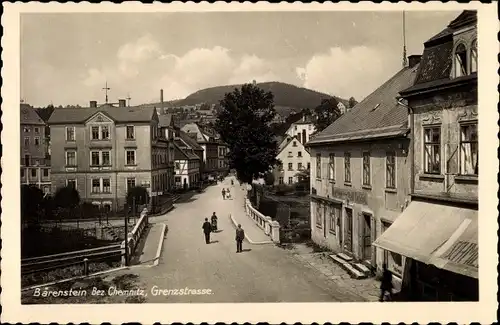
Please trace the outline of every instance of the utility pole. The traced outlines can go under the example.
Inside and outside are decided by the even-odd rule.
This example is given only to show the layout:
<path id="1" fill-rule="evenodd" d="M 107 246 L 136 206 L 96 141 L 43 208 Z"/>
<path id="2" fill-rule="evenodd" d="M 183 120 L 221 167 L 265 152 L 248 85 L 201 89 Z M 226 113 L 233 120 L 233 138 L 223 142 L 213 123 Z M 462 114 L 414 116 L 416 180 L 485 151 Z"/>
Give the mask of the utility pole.
<path id="1" fill-rule="evenodd" d="M 125 219 L 124 217 L 125 223 L 125 230 L 124 228 L 125 236 L 125 266 L 128 266 L 129 264 L 129 251 L 128 232 L 128 223 L 129 207 L 127 203 L 125 203 Z"/>
<path id="2" fill-rule="evenodd" d="M 108 90 L 112 89 L 108 87 L 107 82 L 107 80 L 104 88 L 101 89 L 105 90 L 105 103 L 108 104 Z"/>
<path id="3" fill-rule="evenodd" d="M 406 45 L 406 40 L 405 23 L 405 11 L 403 11 L 402 16 L 403 20 L 403 24 L 402 29 L 403 27 L 403 60 L 402 62 L 403 68 L 407 66 L 407 62 Z"/>

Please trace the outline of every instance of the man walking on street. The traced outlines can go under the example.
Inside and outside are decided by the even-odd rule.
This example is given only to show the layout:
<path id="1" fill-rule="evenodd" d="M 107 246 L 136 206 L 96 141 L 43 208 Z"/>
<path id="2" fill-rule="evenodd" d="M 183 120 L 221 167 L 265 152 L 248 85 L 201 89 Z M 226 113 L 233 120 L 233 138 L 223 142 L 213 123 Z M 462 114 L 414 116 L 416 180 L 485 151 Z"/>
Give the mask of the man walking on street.
<path id="1" fill-rule="evenodd" d="M 387 268 L 386 264 L 385 263 L 382 265 L 383 271 L 380 289 L 381 291 L 379 301 L 382 302 L 384 301 L 386 291 L 389 295 L 390 300 L 392 300 L 392 291 L 393 287 L 392 280 L 392 274 Z"/>
<path id="2" fill-rule="evenodd" d="M 235 239 L 237 244 L 237 253 L 243 252 L 242 251 L 242 243 L 245 237 L 244 231 L 241 227 L 241 224 L 238 224 L 238 228 L 236 230 L 236 235 Z"/>
<path id="3" fill-rule="evenodd" d="M 224 188 L 222 190 L 222 196 L 225 201 L 225 196 L 226 192 Z"/>
<path id="4" fill-rule="evenodd" d="M 208 244 L 210 243 L 210 239 L 211 225 L 207 218 L 205 218 L 205 222 L 203 223 L 202 228 L 204 233 L 206 244 Z"/>

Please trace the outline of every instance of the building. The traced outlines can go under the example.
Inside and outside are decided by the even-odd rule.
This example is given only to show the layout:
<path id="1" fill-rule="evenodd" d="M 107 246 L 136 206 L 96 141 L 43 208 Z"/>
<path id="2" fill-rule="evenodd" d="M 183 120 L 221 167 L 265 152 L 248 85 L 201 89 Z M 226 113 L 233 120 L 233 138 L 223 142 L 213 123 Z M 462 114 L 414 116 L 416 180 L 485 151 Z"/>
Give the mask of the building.
<path id="1" fill-rule="evenodd" d="M 220 142 L 218 146 L 218 165 L 220 173 L 224 175 L 225 174 L 224 172 L 229 170 L 228 153 L 228 146 L 221 141 Z"/>
<path id="2" fill-rule="evenodd" d="M 175 149 L 175 189 L 182 189 L 186 190 L 194 188 L 199 187 L 201 179 L 200 170 L 200 158 L 196 155 L 192 149 L 186 148 L 182 149 L 178 146 L 176 141 L 174 145 Z"/>
<path id="3" fill-rule="evenodd" d="M 414 85 L 401 92 L 402 100 L 411 110 L 410 120 L 412 131 L 413 145 L 410 149 L 411 171 L 411 203 L 392 225 L 375 243 L 378 247 L 405 257 L 403 289 L 410 300 L 427 301 L 463 300 L 477 301 L 479 297 L 478 288 L 478 149 L 477 54 L 477 20 L 475 11 L 464 11 L 441 32 L 425 43 L 422 60 Z"/>
<path id="4" fill-rule="evenodd" d="M 157 113 L 155 107 L 126 107 L 125 100 L 120 100 L 118 106 L 108 104 L 97 107 L 97 102 L 91 101 L 88 108 L 66 108 L 56 109 L 49 119 L 52 147 L 51 165 L 52 171 L 51 175 L 52 191 L 64 186 L 74 186 L 78 191 L 82 200 L 101 206 L 108 210 L 120 210 L 124 204 L 128 189 L 137 186 L 144 186 L 152 196 L 160 195 L 168 190 L 168 170 L 170 163 L 168 159 L 169 143 L 159 130 Z"/>
<path id="5" fill-rule="evenodd" d="M 303 144 L 306 144 L 310 139 L 311 134 L 315 133 L 315 128 L 310 115 L 304 115 L 301 120 L 298 121 L 291 124 L 286 133 L 289 137 L 295 138 Z"/>
<path id="6" fill-rule="evenodd" d="M 292 184 L 298 182 L 298 175 L 300 172 L 304 172 L 310 169 L 310 156 L 308 151 L 302 143 L 298 139 L 287 136 L 280 146 L 281 149 L 278 153 L 277 158 L 281 163 L 274 169 L 275 180 L 275 184 Z"/>
<path id="7" fill-rule="evenodd" d="M 203 148 L 203 162 L 201 170 L 202 174 L 202 180 L 205 180 L 211 177 L 214 178 L 227 172 L 228 167 L 221 168 L 219 164 L 220 157 L 219 152 L 220 154 L 219 148 L 224 145 L 215 132 L 206 128 L 202 128 L 198 123 L 187 123 L 180 129 L 196 140 L 199 145 Z"/>
<path id="8" fill-rule="evenodd" d="M 46 124 L 40 117 L 35 110 L 27 104 L 21 103 L 20 108 L 20 122 L 21 142 L 20 146 L 21 150 L 21 185 L 34 185 L 41 189 L 44 193 L 49 193 L 51 185 L 50 178 L 50 159 L 48 141 L 45 131 Z"/>
<path id="9" fill-rule="evenodd" d="M 342 115 L 324 130 L 316 135 L 307 145 L 311 153 L 311 235 L 314 242 L 328 247 L 335 252 L 344 253 L 373 271 L 381 270 L 383 262 L 387 264 L 394 276 L 396 285 L 402 281 L 402 266 L 400 257 L 375 248 L 372 244 L 382 231 L 392 223 L 405 208 L 409 200 L 410 188 L 410 163 L 408 159 L 409 138 L 408 109 L 397 101 L 400 91 L 413 85 L 419 65 L 420 56 L 409 56 L 410 65 L 402 69 L 353 108 Z"/>
<path id="10" fill-rule="evenodd" d="M 179 132 L 178 128 L 176 127 L 174 123 L 172 114 L 164 114 L 158 116 L 158 125 L 160 129 L 161 137 L 168 141 L 167 159 L 167 163 L 166 170 L 167 168 L 166 191 L 171 192 L 175 187 L 175 183 L 174 179 L 175 175 L 174 165 L 175 159 L 175 147 L 174 142 Z M 163 99 L 163 93 L 162 96 Z"/>

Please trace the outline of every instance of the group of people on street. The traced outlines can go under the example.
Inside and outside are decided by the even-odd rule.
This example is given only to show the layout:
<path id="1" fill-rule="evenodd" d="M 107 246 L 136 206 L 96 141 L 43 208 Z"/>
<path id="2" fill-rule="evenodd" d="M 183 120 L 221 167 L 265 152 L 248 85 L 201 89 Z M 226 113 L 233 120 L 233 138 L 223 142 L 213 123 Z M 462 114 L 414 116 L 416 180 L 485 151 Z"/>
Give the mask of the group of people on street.
<path id="1" fill-rule="evenodd" d="M 226 197 L 227 199 L 231 199 L 231 195 L 230 190 L 229 188 L 225 189 L 226 188 L 222 188 L 222 196 L 225 201 Z"/>
<path id="2" fill-rule="evenodd" d="M 215 212 L 214 211 L 211 217 L 211 219 L 212 223 L 208 221 L 208 218 L 205 218 L 205 220 L 202 226 L 206 244 L 210 244 L 210 234 L 216 230 L 217 226 L 217 217 Z M 241 224 L 238 224 L 236 231 L 235 242 L 236 240 L 236 253 L 239 253 L 243 251 L 242 246 L 243 241 L 245 237 L 245 233 L 243 228 L 242 228 Z M 215 229 L 214 226 L 214 222 L 215 224 Z"/>

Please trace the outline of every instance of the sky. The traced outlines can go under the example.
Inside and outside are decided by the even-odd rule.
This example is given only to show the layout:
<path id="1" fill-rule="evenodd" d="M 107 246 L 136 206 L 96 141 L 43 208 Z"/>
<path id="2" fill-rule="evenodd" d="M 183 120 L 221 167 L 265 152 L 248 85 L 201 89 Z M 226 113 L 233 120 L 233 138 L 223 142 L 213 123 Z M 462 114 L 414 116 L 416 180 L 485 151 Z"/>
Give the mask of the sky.
<path id="1" fill-rule="evenodd" d="M 262 12 L 108 13 L 27 13 L 21 14 L 21 99 L 34 106 L 61 105 L 87 105 L 93 99 L 103 104 L 105 97 L 104 86 L 108 82 L 110 103 L 129 97 L 131 105 L 160 101 L 160 89 L 164 90 L 164 100 L 180 99 L 198 90 L 210 87 L 251 82 L 281 81 L 347 99 L 352 96 L 360 101 L 402 68 L 403 29 L 402 12 L 348 12 L 323 11 L 319 12 Z M 407 55 L 422 54 L 424 42 L 445 28 L 448 23 L 461 13 L 456 11 L 406 11 L 406 33 Z"/>

